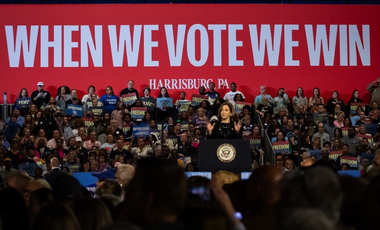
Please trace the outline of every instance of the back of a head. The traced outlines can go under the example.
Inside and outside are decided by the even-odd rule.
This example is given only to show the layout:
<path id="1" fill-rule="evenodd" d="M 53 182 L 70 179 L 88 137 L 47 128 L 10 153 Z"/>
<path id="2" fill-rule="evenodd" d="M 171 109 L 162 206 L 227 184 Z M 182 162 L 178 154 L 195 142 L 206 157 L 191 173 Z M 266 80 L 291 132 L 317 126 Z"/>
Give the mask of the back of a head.
<path id="1" fill-rule="evenodd" d="M 75 199 L 79 198 L 83 196 L 82 189 L 77 179 L 74 178 L 74 177 L 67 174 L 63 174 L 57 178 L 53 186 L 53 193 L 55 201 L 60 202 L 69 202 Z"/>
<path id="2" fill-rule="evenodd" d="M 112 218 L 110 213 L 108 209 L 104 203 L 100 200 L 87 197 L 85 197 L 75 201 L 71 204 L 71 208 L 77 218 L 82 230 L 96 230 L 112 222 Z"/>
<path id="3" fill-rule="evenodd" d="M 9 187 L 0 190 L 0 211 L 1 225 L 0 229 L 4 230 L 23 229 L 28 229 L 29 221 L 29 217 L 26 205 L 24 200 L 20 193 L 14 188 Z"/>
<path id="4" fill-rule="evenodd" d="M 277 229 L 286 230 L 295 230 L 293 229 L 302 230 L 335 230 L 336 228 L 335 224 L 319 209 L 302 208 L 300 209 L 294 209 L 288 214 L 286 219 L 282 225 Z"/>
<path id="5" fill-rule="evenodd" d="M 126 216 L 134 222 L 141 224 L 146 223 L 145 219 L 149 217 L 154 223 L 155 215 L 158 213 L 163 216 L 170 215 L 177 215 L 182 209 L 186 199 L 187 186 L 186 179 L 183 169 L 176 162 L 172 161 L 163 160 L 155 158 L 145 158 L 138 161 L 134 178 L 132 180 L 128 189 L 126 196 L 125 204 L 128 206 Z"/>
<path id="6" fill-rule="evenodd" d="M 101 197 L 102 195 L 109 194 L 119 197 L 121 196 L 122 192 L 122 190 L 120 186 L 115 180 L 107 179 L 98 187 L 96 188 L 96 192 L 98 197 Z"/>
<path id="7" fill-rule="evenodd" d="M 122 164 L 117 167 L 116 176 L 120 183 L 123 188 L 124 186 L 124 188 L 128 186 L 133 177 L 135 172 L 135 168 L 131 165 L 127 164 Z"/>
<path id="8" fill-rule="evenodd" d="M 206 207 L 195 207 L 184 210 L 177 220 L 184 225 L 186 230 L 225 230 L 229 229 L 226 216 L 219 210 L 214 208 Z"/>
<path id="9" fill-rule="evenodd" d="M 16 189 L 20 192 L 24 191 L 28 185 L 30 180 L 30 178 L 24 175 L 19 171 L 11 171 L 7 176 L 7 185 Z"/>
<path id="10" fill-rule="evenodd" d="M 60 166 L 58 158 L 54 157 L 51 159 L 51 163 L 52 167 L 59 167 Z"/>
<path id="11" fill-rule="evenodd" d="M 287 174 L 281 182 L 281 199 L 279 203 L 279 214 L 282 216 L 287 216 L 284 214 L 288 213 L 297 208 L 312 208 L 321 210 L 334 224 L 339 221 L 342 202 L 342 194 L 339 180 L 336 174 L 328 168 L 324 167 L 311 167 L 301 171 Z"/>
<path id="12" fill-rule="evenodd" d="M 247 183 L 247 187 L 246 192 L 245 199 L 249 209 L 253 212 L 259 211 L 260 208 L 273 204 L 278 200 L 280 196 L 278 186 L 278 182 L 282 175 L 281 171 L 277 167 L 270 165 L 262 166 L 254 170 L 251 175 Z"/>
<path id="13" fill-rule="evenodd" d="M 48 204 L 50 205 L 43 206 L 37 216 L 35 220 L 33 225 L 32 230 L 69 230 L 67 229 L 74 230 L 82 230 L 73 212 L 64 205 L 56 204 Z"/>

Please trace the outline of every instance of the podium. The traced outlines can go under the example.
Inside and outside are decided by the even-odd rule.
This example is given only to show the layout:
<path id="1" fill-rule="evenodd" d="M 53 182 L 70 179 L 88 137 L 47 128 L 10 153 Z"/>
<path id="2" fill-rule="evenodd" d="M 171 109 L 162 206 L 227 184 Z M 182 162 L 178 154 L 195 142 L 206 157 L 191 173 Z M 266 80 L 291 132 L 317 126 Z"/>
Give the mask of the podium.
<path id="1" fill-rule="evenodd" d="M 251 163 L 251 158 L 250 145 L 249 140 L 237 139 L 209 139 L 201 142 L 199 151 L 198 160 L 198 167 L 199 171 L 210 171 L 214 173 L 220 170 L 224 170 L 229 171 L 235 173 L 247 172 L 251 171 L 252 164 Z"/>

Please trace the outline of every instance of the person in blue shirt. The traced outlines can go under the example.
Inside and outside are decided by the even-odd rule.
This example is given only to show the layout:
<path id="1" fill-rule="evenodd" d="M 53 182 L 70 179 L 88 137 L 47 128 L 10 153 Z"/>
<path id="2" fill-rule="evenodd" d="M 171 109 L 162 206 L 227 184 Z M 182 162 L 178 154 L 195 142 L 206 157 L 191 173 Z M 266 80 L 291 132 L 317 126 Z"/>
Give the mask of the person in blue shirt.
<path id="1" fill-rule="evenodd" d="M 119 100 L 119 97 L 115 95 L 112 87 L 111 86 L 107 86 L 106 91 L 106 95 L 103 95 L 100 99 L 100 100 L 104 105 L 104 113 L 106 113 L 107 112 L 111 114 L 113 110 L 117 109 L 116 108 L 116 104 Z"/>
<path id="2" fill-rule="evenodd" d="M 19 127 L 22 127 L 24 123 L 25 119 L 23 116 L 21 116 L 20 110 L 16 109 L 14 109 L 12 113 L 13 114 L 16 116 L 16 120 L 15 122 L 21 126 Z M 10 116 L 6 119 L 5 124 L 8 124 L 11 118 L 11 116 Z"/>

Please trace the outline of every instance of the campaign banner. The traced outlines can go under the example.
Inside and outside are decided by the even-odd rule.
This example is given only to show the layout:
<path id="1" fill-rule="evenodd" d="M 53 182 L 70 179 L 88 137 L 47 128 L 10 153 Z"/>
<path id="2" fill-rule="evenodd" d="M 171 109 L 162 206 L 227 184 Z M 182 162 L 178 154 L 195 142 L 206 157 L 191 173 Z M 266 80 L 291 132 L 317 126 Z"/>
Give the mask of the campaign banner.
<path id="1" fill-rule="evenodd" d="M 85 127 L 87 128 L 94 125 L 92 118 L 83 118 L 84 124 L 85 122 Z"/>
<path id="2" fill-rule="evenodd" d="M 142 101 L 143 106 L 147 108 L 147 110 L 152 111 L 154 111 L 154 108 L 155 100 L 153 99 L 152 99 L 143 97 L 139 99 Z"/>
<path id="3" fill-rule="evenodd" d="M 250 177 L 252 173 L 253 172 L 241 172 L 241 180 L 248 180 Z"/>
<path id="4" fill-rule="evenodd" d="M 285 141 L 281 142 L 273 142 L 272 145 L 275 153 L 278 154 L 289 154 L 289 143 L 288 141 Z"/>
<path id="5" fill-rule="evenodd" d="M 341 151 L 331 151 L 329 157 L 329 159 L 332 159 L 336 161 L 336 160 L 338 157 L 339 156 L 343 154 L 343 152 Z"/>
<path id="6" fill-rule="evenodd" d="M 132 128 L 132 132 L 133 136 L 137 138 L 138 137 L 149 137 L 150 133 L 150 125 L 134 125 Z"/>
<path id="7" fill-rule="evenodd" d="M 316 149 L 314 150 L 308 150 L 308 152 L 312 155 L 310 156 L 315 156 L 317 159 L 318 160 L 322 158 L 321 150 L 320 149 Z"/>
<path id="8" fill-rule="evenodd" d="M 189 104 L 190 106 L 192 102 L 188 101 L 181 101 L 179 102 L 180 106 L 178 109 L 179 112 L 187 112 L 189 107 Z"/>
<path id="9" fill-rule="evenodd" d="M 28 164 L 19 164 L 18 166 L 18 170 L 23 171 L 24 171 L 30 176 L 34 176 L 35 174 L 34 175 L 34 170 L 38 167 L 37 163 L 30 163 Z"/>
<path id="10" fill-rule="evenodd" d="M 96 193 L 96 189 L 97 185 L 96 184 L 98 180 L 98 178 L 94 176 L 93 176 L 93 172 L 74 172 L 73 175 L 74 179 L 75 178 L 79 181 L 80 185 L 86 188 L 89 192 L 91 196 L 91 197 L 95 198 L 97 197 Z M 94 173 L 95 174 L 99 174 L 101 173 L 95 172 Z"/>
<path id="11" fill-rule="evenodd" d="M 320 87 L 322 98 L 330 98 L 332 91 L 337 90 L 341 99 L 348 102 L 354 89 L 360 91 L 362 100 L 367 103 L 371 96 L 366 90 L 367 85 L 378 78 L 380 58 L 380 34 L 379 5 L 265 4 L 67 4 L 60 5 L 54 4 L 3 4 L 0 8 L 0 69 L 3 77 L 11 80 L 1 82 L 0 91 L 9 93 L 8 100 L 15 101 L 22 87 L 35 91 L 37 81 L 44 81 L 46 90 L 55 95 L 58 87 L 70 83 L 68 87 L 78 89 L 79 98 L 86 94 L 88 85 L 96 85 L 96 93 L 103 94 L 107 85 L 112 85 L 116 96 L 126 87 L 129 79 L 133 79 L 136 90 L 141 93 L 145 87 L 150 87 L 152 95 L 157 96 L 161 88 L 165 87 L 175 100 L 183 90 L 189 95 L 199 93 L 199 86 L 205 86 L 206 90 L 212 81 L 221 97 L 231 90 L 230 83 L 235 82 L 239 91 L 243 92 L 248 102 L 253 102 L 260 85 L 266 85 L 268 93 L 274 97 L 280 87 L 285 88 L 289 98 L 294 97 L 298 86 L 302 86 L 308 99 L 314 87 Z M 345 76 L 344 84 L 339 76 Z M 69 17 L 57 17 L 57 15 L 66 15 Z"/>
<path id="12" fill-rule="evenodd" d="M 25 97 L 27 98 L 17 98 L 15 104 L 16 108 L 29 108 L 31 103 L 31 98 L 29 97 Z"/>
<path id="13" fill-rule="evenodd" d="M 126 134 L 131 131 L 131 124 L 122 124 L 122 128 L 124 135 L 128 135 Z"/>
<path id="14" fill-rule="evenodd" d="M 355 178 L 359 178 L 361 177 L 360 170 L 340 170 L 339 172 L 338 170 L 338 175 L 343 176 L 350 176 Z"/>
<path id="15" fill-rule="evenodd" d="M 359 106 L 363 108 L 363 111 L 367 110 L 366 109 L 366 104 L 364 103 L 351 103 L 350 106 L 350 113 L 352 114 L 356 114 L 356 111 Z"/>
<path id="16" fill-rule="evenodd" d="M 134 104 L 137 99 L 136 93 L 131 93 L 127 94 L 121 95 L 121 99 L 124 105 L 130 105 Z"/>
<path id="17" fill-rule="evenodd" d="M 82 117 L 83 115 L 83 107 L 80 105 L 78 105 L 68 104 L 66 110 L 66 115 L 73 116 Z"/>
<path id="18" fill-rule="evenodd" d="M 194 176 L 199 176 L 204 177 L 210 180 L 212 179 L 212 172 L 202 172 L 198 171 L 196 172 L 185 172 L 185 173 L 188 178 Z"/>
<path id="19" fill-rule="evenodd" d="M 181 122 L 181 130 L 184 131 L 188 131 L 190 122 Z"/>
<path id="20" fill-rule="evenodd" d="M 132 107 L 131 110 L 130 115 L 131 113 L 131 118 L 135 120 L 139 119 L 143 119 L 147 110 L 147 108 L 145 107 Z"/>
<path id="21" fill-rule="evenodd" d="M 203 100 L 208 100 L 209 97 L 207 95 L 203 95 L 193 94 L 192 96 L 191 105 L 196 106 L 200 104 Z"/>
<path id="22" fill-rule="evenodd" d="M 102 116 L 103 112 L 103 108 L 101 107 L 92 107 L 90 108 L 92 115 Z"/>
<path id="23" fill-rule="evenodd" d="M 237 101 L 235 105 L 235 111 L 236 113 L 240 113 L 242 110 L 244 106 L 250 106 L 253 104 L 246 102 Z"/>
<path id="24" fill-rule="evenodd" d="M 156 101 L 156 107 L 159 108 L 169 108 L 173 107 L 173 102 L 172 98 L 157 98 Z"/>
<path id="25" fill-rule="evenodd" d="M 356 157 L 342 156 L 340 158 L 340 166 L 341 166 L 345 163 L 349 164 L 351 168 L 357 168 L 358 166 L 358 162 Z"/>
<path id="26" fill-rule="evenodd" d="M 348 136 L 348 128 L 341 128 L 342 130 L 342 136 L 344 137 Z"/>
<path id="27" fill-rule="evenodd" d="M 361 156 L 361 161 L 366 158 L 367 159 L 369 160 L 369 164 L 373 164 L 372 163 L 374 159 L 375 154 L 362 153 Z"/>
<path id="28" fill-rule="evenodd" d="M 252 136 L 245 136 L 244 139 L 248 139 L 250 142 L 250 147 L 253 148 L 260 148 L 261 146 L 261 137 L 259 136 L 260 137 Z M 280 142 L 276 142 L 274 143 L 278 143 Z"/>
<path id="29" fill-rule="evenodd" d="M 313 113 L 313 120 L 315 124 L 318 124 L 320 122 L 325 123 L 323 124 L 327 123 L 328 119 L 328 113 Z"/>
<path id="30" fill-rule="evenodd" d="M 39 109 L 43 111 L 45 111 L 47 104 L 45 103 L 43 103 Z"/>
<path id="31" fill-rule="evenodd" d="M 151 129 L 150 133 L 153 135 L 154 134 L 159 140 L 161 137 L 161 131 L 157 129 Z"/>
<path id="32" fill-rule="evenodd" d="M 367 138 L 369 143 L 370 143 L 371 145 L 373 140 L 371 135 L 369 134 L 361 134 L 357 133 L 356 135 L 361 141 L 363 138 Z"/>
<path id="33" fill-rule="evenodd" d="M 178 143 L 179 139 L 178 137 L 167 137 L 167 139 L 172 141 L 174 145 L 174 146 Z"/>

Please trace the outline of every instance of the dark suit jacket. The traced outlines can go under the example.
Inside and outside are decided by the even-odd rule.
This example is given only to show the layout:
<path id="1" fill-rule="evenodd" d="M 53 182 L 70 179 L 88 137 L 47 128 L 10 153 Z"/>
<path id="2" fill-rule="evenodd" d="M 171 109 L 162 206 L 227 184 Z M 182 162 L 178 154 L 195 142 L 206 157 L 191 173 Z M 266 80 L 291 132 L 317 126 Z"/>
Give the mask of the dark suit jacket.
<path id="1" fill-rule="evenodd" d="M 62 175 L 66 174 L 66 173 L 57 168 L 56 168 L 52 170 L 48 173 L 44 175 L 44 180 L 45 178 L 53 189 L 53 187 L 54 183 L 57 178 Z"/>

